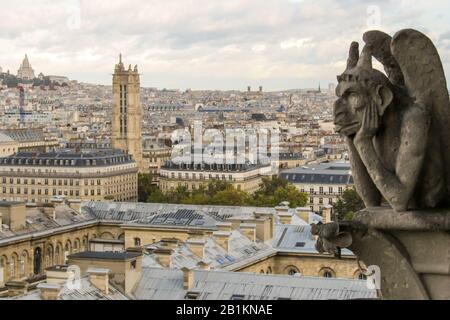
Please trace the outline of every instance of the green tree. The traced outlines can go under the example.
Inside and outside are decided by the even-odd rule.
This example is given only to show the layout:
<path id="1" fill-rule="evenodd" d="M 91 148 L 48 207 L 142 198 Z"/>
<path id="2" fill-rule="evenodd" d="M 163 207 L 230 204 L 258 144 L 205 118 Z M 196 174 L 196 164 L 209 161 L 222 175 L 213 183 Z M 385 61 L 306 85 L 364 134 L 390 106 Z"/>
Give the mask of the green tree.
<path id="1" fill-rule="evenodd" d="M 167 196 L 158 188 L 152 192 L 146 200 L 146 202 L 153 203 L 169 203 Z"/>
<path id="2" fill-rule="evenodd" d="M 213 179 L 212 181 L 208 183 L 207 189 L 205 192 L 208 197 L 212 198 L 219 192 L 227 190 L 231 184 L 225 181 L 224 181 Z"/>
<path id="3" fill-rule="evenodd" d="M 187 187 L 185 186 L 178 186 L 175 190 L 168 193 L 167 195 L 167 199 L 169 199 L 170 203 L 175 203 L 180 204 L 184 202 L 190 195 L 190 194 Z"/>
<path id="4" fill-rule="evenodd" d="M 148 173 L 139 173 L 138 176 L 138 201 L 141 202 L 146 202 L 150 195 L 158 189 L 157 185 L 152 184 L 153 180 L 153 175 Z"/>
<path id="5" fill-rule="evenodd" d="M 247 192 L 236 190 L 231 184 L 224 190 L 220 191 L 215 194 L 211 200 L 211 204 L 219 205 L 236 206 L 243 206 L 249 204 L 249 196 Z"/>
<path id="6" fill-rule="evenodd" d="M 364 203 L 356 191 L 352 188 L 345 190 L 342 195 L 337 202 L 333 205 L 335 214 L 337 215 L 338 219 L 343 220 L 351 220 L 356 212 L 365 208 Z"/>
<path id="7" fill-rule="evenodd" d="M 252 204 L 256 206 L 265 206 L 272 207 L 277 205 L 287 200 L 290 204 L 291 209 L 292 208 L 305 206 L 307 202 L 307 195 L 301 192 L 292 184 L 278 176 L 274 176 L 271 178 L 267 177 L 263 178 L 258 191 L 253 195 Z"/>

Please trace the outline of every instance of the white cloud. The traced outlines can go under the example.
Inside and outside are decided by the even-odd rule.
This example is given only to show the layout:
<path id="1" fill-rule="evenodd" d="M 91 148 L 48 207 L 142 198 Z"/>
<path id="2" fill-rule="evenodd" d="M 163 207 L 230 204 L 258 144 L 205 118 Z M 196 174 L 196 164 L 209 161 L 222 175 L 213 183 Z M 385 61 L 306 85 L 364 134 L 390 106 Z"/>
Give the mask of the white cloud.
<path id="1" fill-rule="evenodd" d="M 311 47 L 313 46 L 312 39 L 310 38 L 302 38 L 298 39 L 292 38 L 281 42 L 280 45 L 281 49 L 288 49 L 295 48 L 299 49 L 302 48 Z"/>
<path id="2" fill-rule="evenodd" d="M 360 40 L 367 27 L 369 2 L 354 0 L 169 0 L 67 0 L 63 1 L 41 0 L 22 0 L 18 2 L 0 0 L 0 66 L 15 72 L 26 52 L 35 70 L 47 74 L 62 74 L 81 81 L 111 83 L 111 73 L 119 53 L 123 53 L 125 63 L 138 64 L 142 75 L 141 83 L 146 86 L 192 88 L 244 89 L 248 85 L 263 85 L 267 90 L 316 86 L 318 82 L 332 82 L 341 70 L 351 41 Z M 402 28 L 415 27 L 429 35 L 436 43 L 443 59 L 446 70 L 450 75 L 450 48 L 448 43 L 450 2 L 445 0 L 411 1 L 380 0 L 376 2 L 380 9 L 381 28 L 391 34 Z"/>
<path id="3" fill-rule="evenodd" d="M 267 48 L 268 47 L 264 44 L 257 44 L 253 46 L 251 50 L 254 52 L 261 53 L 259 52 L 264 52 Z"/>

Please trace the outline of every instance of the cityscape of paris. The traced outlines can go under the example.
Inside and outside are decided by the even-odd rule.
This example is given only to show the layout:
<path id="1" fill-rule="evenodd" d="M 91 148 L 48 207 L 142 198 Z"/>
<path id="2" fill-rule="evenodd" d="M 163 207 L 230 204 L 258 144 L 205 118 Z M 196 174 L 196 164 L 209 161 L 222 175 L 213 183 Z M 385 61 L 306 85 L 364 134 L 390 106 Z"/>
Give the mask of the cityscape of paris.
<path id="1" fill-rule="evenodd" d="M 443 0 L 360 1 L 356 0 L 120 0 L 0 1 L 0 297 L 0 307 L 32 300 L 119 300 L 135 303 L 142 301 L 172 316 L 203 318 L 242 316 L 274 317 L 309 300 L 351 300 L 354 305 L 364 301 L 397 300 L 450 300 L 450 103 L 447 77 L 450 73 L 450 2 Z M 166 306 L 151 303 L 171 300 Z"/>

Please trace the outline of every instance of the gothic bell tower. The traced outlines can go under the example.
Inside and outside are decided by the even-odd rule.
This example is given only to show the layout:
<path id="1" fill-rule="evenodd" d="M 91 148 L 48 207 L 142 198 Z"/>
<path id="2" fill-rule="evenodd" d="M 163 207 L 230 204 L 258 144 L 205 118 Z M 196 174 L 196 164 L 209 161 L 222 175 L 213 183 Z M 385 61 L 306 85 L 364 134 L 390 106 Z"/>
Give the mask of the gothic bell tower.
<path id="1" fill-rule="evenodd" d="M 132 70 L 131 66 L 126 70 L 122 62 L 122 54 L 119 58 L 119 63 L 115 65 L 115 71 L 113 75 L 113 97 L 112 132 L 112 147 L 116 149 L 120 149 L 129 154 L 131 154 L 137 163 L 140 170 L 142 169 L 142 137 L 141 130 L 142 112 L 140 102 L 140 80 L 137 65 Z"/>

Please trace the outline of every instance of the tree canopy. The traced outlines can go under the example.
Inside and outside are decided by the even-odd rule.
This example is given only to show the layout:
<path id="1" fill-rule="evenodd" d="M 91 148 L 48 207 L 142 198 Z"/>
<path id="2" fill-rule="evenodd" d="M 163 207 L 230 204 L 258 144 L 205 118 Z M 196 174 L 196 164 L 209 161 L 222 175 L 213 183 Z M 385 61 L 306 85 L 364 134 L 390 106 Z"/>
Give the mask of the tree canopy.
<path id="1" fill-rule="evenodd" d="M 178 186 L 175 190 L 164 193 L 155 185 L 152 184 L 153 176 L 146 174 L 140 174 L 138 179 L 139 193 L 139 202 L 164 203 L 195 204 L 198 205 L 217 205 L 240 206 L 256 206 L 258 207 L 275 206 L 285 201 L 289 202 L 291 207 L 305 206 L 307 201 L 307 195 L 297 190 L 294 185 L 285 180 L 275 176 L 264 178 L 258 191 L 252 194 L 236 189 L 233 185 L 226 181 L 214 180 L 210 181 L 208 185 L 190 191 L 184 186 Z"/>
<path id="2" fill-rule="evenodd" d="M 352 188 L 344 191 L 342 195 L 339 199 L 334 205 L 334 211 L 337 216 L 339 220 L 351 220 L 356 212 L 365 208 L 364 203 L 356 191 Z"/>

